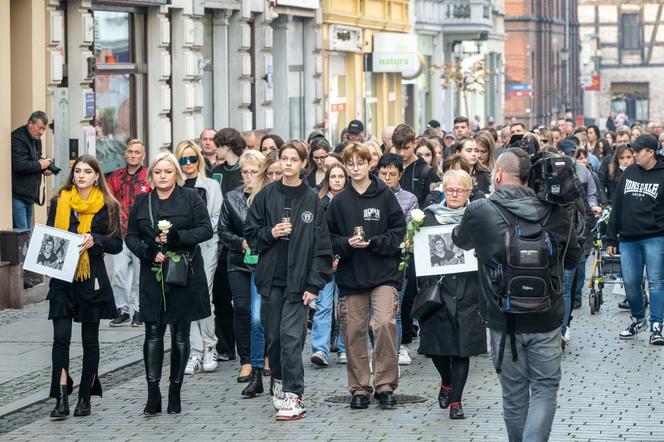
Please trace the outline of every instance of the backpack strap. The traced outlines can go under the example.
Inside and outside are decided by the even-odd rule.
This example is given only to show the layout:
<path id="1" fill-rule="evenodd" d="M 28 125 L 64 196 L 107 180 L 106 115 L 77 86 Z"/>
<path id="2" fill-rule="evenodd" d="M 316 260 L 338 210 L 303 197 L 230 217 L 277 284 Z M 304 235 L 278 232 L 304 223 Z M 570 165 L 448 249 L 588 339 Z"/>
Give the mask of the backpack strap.
<path id="1" fill-rule="evenodd" d="M 500 374 L 502 369 L 502 364 L 504 356 L 505 346 L 507 336 L 509 336 L 512 356 L 512 359 L 515 363 L 518 359 L 516 347 L 515 330 L 515 322 L 514 318 L 512 314 L 505 314 L 506 318 L 505 327 L 501 335 L 499 346 L 499 351 L 495 369 L 497 374 Z"/>

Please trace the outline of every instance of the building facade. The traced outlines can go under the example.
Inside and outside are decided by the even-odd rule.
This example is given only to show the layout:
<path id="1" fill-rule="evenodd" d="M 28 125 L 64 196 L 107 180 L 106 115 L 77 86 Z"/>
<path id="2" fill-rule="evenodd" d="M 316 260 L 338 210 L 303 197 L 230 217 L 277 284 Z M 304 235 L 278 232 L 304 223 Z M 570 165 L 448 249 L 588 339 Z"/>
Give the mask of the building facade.
<path id="1" fill-rule="evenodd" d="M 506 77 L 505 118 L 522 121 L 528 126 L 543 125 L 548 126 L 552 120 L 570 111 L 574 116 L 582 114 L 582 93 L 579 83 L 579 41 L 577 13 L 577 0 L 547 0 L 537 1 L 513 0 L 506 2 L 505 9 L 506 48 L 505 73 Z"/>
<path id="2" fill-rule="evenodd" d="M 417 57 L 415 36 L 409 34 L 409 0 L 322 0 L 323 18 L 323 78 L 325 103 L 324 116 L 326 137 L 333 143 L 337 143 L 343 130 L 352 119 L 364 121 L 366 134 L 378 137 L 383 127 L 402 122 L 404 117 L 401 82 L 402 74 L 413 68 Z"/>
<path id="3" fill-rule="evenodd" d="M 582 49 L 584 100 L 586 115 L 603 129 L 610 112 L 625 113 L 630 122 L 644 122 L 664 119 L 664 27 L 661 23 L 664 18 L 664 1 L 660 0 L 625 2 L 613 0 L 579 0 L 578 11 Z"/>

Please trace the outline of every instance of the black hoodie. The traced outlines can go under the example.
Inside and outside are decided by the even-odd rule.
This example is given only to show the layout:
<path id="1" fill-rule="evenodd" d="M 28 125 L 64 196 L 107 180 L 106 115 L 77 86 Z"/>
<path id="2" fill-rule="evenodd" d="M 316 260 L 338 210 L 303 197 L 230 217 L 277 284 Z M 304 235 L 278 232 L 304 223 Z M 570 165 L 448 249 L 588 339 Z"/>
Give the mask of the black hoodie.
<path id="1" fill-rule="evenodd" d="M 406 225 L 403 212 L 393 192 L 382 181 L 369 174 L 372 183 L 364 193 L 360 195 L 351 184 L 332 199 L 327 212 L 328 222 L 334 253 L 339 255 L 340 259 L 335 277 L 340 290 L 340 296 L 367 292 L 381 285 L 389 285 L 399 289 L 403 278 L 402 273 L 398 271 L 400 256 L 400 246 L 406 232 Z M 365 239 L 370 241 L 370 245 L 364 249 L 354 249 L 348 243 L 348 239 L 354 235 L 354 227 L 363 226 Z"/>
<path id="2" fill-rule="evenodd" d="M 400 179 L 400 184 L 403 189 L 414 194 L 417 197 L 419 206 L 422 210 L 424 207 L 426 198 L 430 191 L 431 185 L 433 183 L 440 182 L 441 180 L 435 172 L 422 158 L 418 158 L 415 162 L 406 167 Z"/>
<path id="3" fill-rule="evenodd" d="M 658 155 L 656 165 L 648 171 L 635 163 L 625 169 L 616 190 L 613 203 L 613 208 L 609 219 L 607 237 L 607 245 L 616 246 L 618 241 L 625 242 L 636 241 L 653 237 L 664 236 L 664 157 Z"/>

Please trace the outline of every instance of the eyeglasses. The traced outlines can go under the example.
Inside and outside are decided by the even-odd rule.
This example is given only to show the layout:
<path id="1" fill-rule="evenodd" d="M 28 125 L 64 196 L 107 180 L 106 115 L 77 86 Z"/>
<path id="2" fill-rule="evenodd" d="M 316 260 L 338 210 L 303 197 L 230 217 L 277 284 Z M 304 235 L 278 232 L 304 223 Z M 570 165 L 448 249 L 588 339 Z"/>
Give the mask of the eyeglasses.
<path id="1" fill-rule="evenodd" d="M 360 162 L 362 161 L 354 163 L 352 162 L 350 162 L 346 163 L 346 167 L 349 169 L 355 169 L 355 168 L 359 169 L 367 165 L 369 163 L 365 162 Z"/>
<path id="2" fill-rule="evenodd" d="M 447 194 L 454 196 L 459 195 L 463 195 L 471 189 L 446 189 L 445 188 L 444 193 Z"/>
<path id="3" fill-rule="evenodd" d="M 247 176 L 255 176 L 259 174 L 259 171 L 255 170 L 241 170 L 241 174 Z"/>
<path id="4" fill-rule="evenodd" d="M 314 161 L 324 161 L 330 155 L 325 155 L 323 156 L 313 156 Z"/>
<path id="5" fill-rule="evenodd" d="M 188 163 L 195 164 L 198 162 L 198 158 L 195 154 L 194 156 L 182 157 L 178 160 L 179 164 L 181 165 L 185 165 Z"/>

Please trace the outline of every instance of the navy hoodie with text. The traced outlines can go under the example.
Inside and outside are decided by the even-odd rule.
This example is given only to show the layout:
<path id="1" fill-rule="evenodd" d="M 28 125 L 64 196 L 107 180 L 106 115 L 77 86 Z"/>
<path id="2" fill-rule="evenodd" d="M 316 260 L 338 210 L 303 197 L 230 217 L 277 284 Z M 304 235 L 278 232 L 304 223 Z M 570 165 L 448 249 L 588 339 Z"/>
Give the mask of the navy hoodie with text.
<path id="1" fill-rule="evenodd" d="M 615 192 L 613 206 L 608 224 L 607 239 L 607 245 L 616 246 L 618 242 L 625 242 L 636 241 L 659 236 L 664 236 L 664 156 L 658 155 L 656 165 L 648 170 L 636 164 L 632 165 L 625 169 L 620 180 Z"/>
<path id="2" fill-rule="evenodd" d="M 406 233 L 406 225 L 403 212 L 394 194 L 384 183 L 374 176 L 368 175 L 372 182 L 364 193 L 360 195 L 351 184 L 332 199 L 327 212 L 328 224 L 334 252 L 340 258 L 335 277 L 341 296 L 368 292 L 380 285 L 388 285 L 399 289 L 404 275 L 398 269 L 400 258 L 400 245 Z M 353 248 L 348 243 L 348 239 L 354 235 L 354 229 L 359 226 L 363 227 L 365 240 L 370 240 L 370 245 L 365 249 Z"/>

